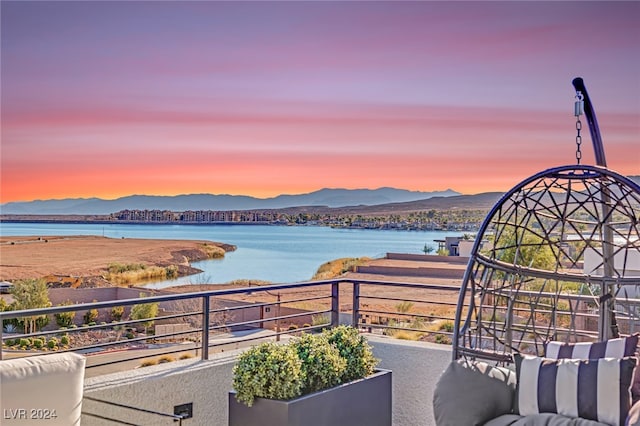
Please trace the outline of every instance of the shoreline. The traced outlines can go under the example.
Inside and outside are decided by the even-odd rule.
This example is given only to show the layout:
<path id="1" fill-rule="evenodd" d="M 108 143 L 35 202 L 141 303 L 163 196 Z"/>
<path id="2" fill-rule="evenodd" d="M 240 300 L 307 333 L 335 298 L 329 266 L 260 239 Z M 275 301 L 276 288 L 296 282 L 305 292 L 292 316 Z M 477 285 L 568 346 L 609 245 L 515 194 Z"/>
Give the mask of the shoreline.
<path id="1" fill-rule="evenodd" d="M 403 216 L 398 220 L 393 220 L 389 217 L 381 222 L 377 220 L 373 221 L 355 222 L 351 220 L 344 222 L 336 218 L 327 220 L 313 219 L 302 222 L 297 222 L 293 220 L 284 221 L 280 218 L 267 220 L 210 221 L 172 220 L 143 220 L 115 219 L 107 215 L 26 215 L 0 214 L 0 223 L 14 224 L 29 223 L 54 224 L 122 225 L 157 225 L 161 226 L 172 225 L 198 226 L 309 226 L 328 227 L 340 229 L 391 230 L 406 231 L 444 231 L 477 232 L 481 223 L 480 216 L 474 219 L 468 218 L 458 222 L 451 217 L 445 222 L 450 225 L 444 226 L 436 221 L 418 222 L 410 223 L 408 218 Z M 344 214 L 337 217 L 346 216 L 355 216 L 351 214 Z M 483 211 L 482 218 L 487 213 Z"/>
<path id="2" fill-rule="evenodd" d="M 76 286 L 83 287 L 93 287 L 116 286 L 105 279 L 109 263 L 131 264 L 135 263 L 161 267 L 176 266 L 180 276 L 190 275 L 201 271 L 190 266 L 191 262 L 210 259 L 206 246 L 218 247 L 226 253 L 236 249 L 234 245 L 204 240 L 171 240 L 128 238 L 114 238 L 91 235 L 82 236 L 0 236 L 0 281 L 12 281 L 31 278 L 35 279 L 44 278 L 53 285 L 64 287 Z"/>

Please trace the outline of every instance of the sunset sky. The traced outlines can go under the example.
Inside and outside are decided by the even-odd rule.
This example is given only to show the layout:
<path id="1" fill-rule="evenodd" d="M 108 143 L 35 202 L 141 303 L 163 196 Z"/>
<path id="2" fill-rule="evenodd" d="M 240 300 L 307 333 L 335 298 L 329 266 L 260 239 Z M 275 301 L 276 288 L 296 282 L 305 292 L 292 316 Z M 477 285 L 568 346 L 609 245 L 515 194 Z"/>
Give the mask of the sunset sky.
<path id="1" fill-rule="evenodd" d="M 18 2 L 1 1 L 1 202 L 87 197 L 114 198 L 133 194 L 164 195 L 199 193 L 250 195 L 260 197 L 309 192 L 323 188 L 376 188 L 385 186 L 422 191 L 453 189 L 466 194 L 508 190 L 529 175 L 550 167 L 576 163 L 573 77 L 583 76 L 600 122 L 609 167 L 627 176 L 640 174 L 640 2 L 150 2 Z M 595 164 L 588 129 L 584 120 L 583 164 Z"/>

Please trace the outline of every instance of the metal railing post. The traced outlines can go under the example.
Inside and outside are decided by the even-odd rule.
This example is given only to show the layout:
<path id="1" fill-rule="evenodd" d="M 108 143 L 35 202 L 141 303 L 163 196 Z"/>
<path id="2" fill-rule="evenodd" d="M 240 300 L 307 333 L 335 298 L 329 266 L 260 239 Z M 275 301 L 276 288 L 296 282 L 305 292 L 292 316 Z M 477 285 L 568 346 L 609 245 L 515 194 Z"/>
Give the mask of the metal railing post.
<path id="1" fill-rule="evenodd" d="M 360 284 L 357 282 L 353 282 L 353 297 L 352 310 L 353 314 L 352 315 L 352 327 L 358 327 L 359 323 L 359 310 Z"/>
<path id="2" fill-rule="evenodd" d="M 280 310 L 281 306 L 280 301 L 281 303 L 281 297 L 280 293 L 277 293 L 276 317 L 276 341 L 280 342 L 280 318 L 281 312 Z"/>
<path id="3" fill-rule="evenodd" d="M 331 327 L 337 327 L 339 324 L 339 283 L 334 281 L 331 285 Z"/>
<path id="4" fill-rule="evenodd" d="M 202 343 L 202 351 L 201 360 L 208 360 L 209 356 L 209 346 L 210 308 L 210 296 L 204 296 L 202 305 L 203 313 L 202 335 L 201 339 Z"/>

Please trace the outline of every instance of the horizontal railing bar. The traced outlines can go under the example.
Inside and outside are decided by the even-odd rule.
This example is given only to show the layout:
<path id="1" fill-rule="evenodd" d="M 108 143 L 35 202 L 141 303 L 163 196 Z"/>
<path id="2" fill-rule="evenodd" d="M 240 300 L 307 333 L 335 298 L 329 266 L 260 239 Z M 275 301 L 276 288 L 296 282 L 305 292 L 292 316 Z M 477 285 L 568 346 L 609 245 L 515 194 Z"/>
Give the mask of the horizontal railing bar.
<path id="1" fill-rule="evenodd" d="M 288 315 L 262 318 L 240 322 L 226 323 L 222 325 L 210 326 L 209 329 L 212 330 L 227 329 L 235 327 L 261 323 L 268 322 L 274 322 L 278 320 L 295 318 L 300 317 L 314 315 L 319 314 L 323 314 L 331 312 L 329 308 L 328 310 L 316 311 L 306 311 L 301 313 L 297 313 Z"/>
<path id="2" fill-rule="evenodd" d="M 238 306 L 220 308 L 212 309 L 208 312 L 213 313 L 221 313 L 233 311 L 242 310 L 260 307 L 268 307 L 287 304 L 326 299 L 330 299 L 330 296 L 314 296 L 316 297 L 301 298 L 297 299 L 281 300 L 280 302 L 274 301 L 275 302 L 253 303 L 248 303 L 244 305 Z"/>
<path id="3" fill-rule="evenodd" d="M 456 293 L 460 292 L 460 287 L 453 285 L 440 285 L 436 284 L 416 283 L 398 282 L 388 281 L 366 280 L 340 280 L 340 282 L 351 282 L 358 283 L 362 286 L 371 285 L 383 285 L 387 287 L 415 288 L 422 289 L 433 290 L 452 291 Z"/>
<path id="4" fill-rule="evenodd" d="M 377 296 L 373 296 L 361 295 L 359 299 L 383 300 L 395 301 L 404 302 L 409 302 L 427 304 L 435 304 L 449 306 L 457 306 L 457 303 L 453 302 L 448 302 L 432 300 L 411 299 L 403 298 L 389 297 Z"/>
<path id="5" fill-rule="evenodd" d="M 160 412 L 127 405 L 110 401 L 101 400 L 93 397 L 85 396 L 82 398 L 85 399 L 105 404 L 133 410 L 136 411 L 170 418 L 177 420 L 182 420 L 183 417 L 179 415 Z"/>
<path id="6" fill-rule="evenodd" d="M 174 301 L 239 294 L 246 294 L 249 288 L 237 288 L 233 289 L 217 290 L 186 293 L 178 293 L 174 294 L 131 299 L 120 299 L 116 301 L 93 302 L 89 303 L 43 308 L 0 312 L 0 319 L 6 318 L 53 314 L 63 312 L 106 308 L 110 307 L 135 305 L 151 303 L 159 303 L 167 301 Z M 275 291 L 292 288 L 297 289 L 311 287 L 327 286 L 338 281 L 343 281 L 352 282 L 347 280 L 328 280 L 324 281 L 303 282 L 291 284 L 281 284 L 265 286 L 260 286 L 260 291 Z M 258 291 L 254 286 L 251 291 Z"/>
<path id="7" fill-rule="evenodd" d="M 237 294 L 245 294 L 249 291 L 247 287 L 236 289 L 216 290 L 203 292 L 183 293 L 132 299 L 122 299 L 115 301 L 95 302 L 82 304 L 14 311 L 6 311 L 0 312 L 0 319 L 39 315 L 45 315 L 71 311 L 97 309 L 118 306 L 125 306 L 148 303 L 194 299 L 205 297 L 212 297 Z M 352 283 L 356 282 L 362 285 L 368 284 L 410 288 L 418 288 L 428 290 L 460 290 L 460 287 L 439 285 L 381 281 L 377 280 L 351 280 L 343 278 L 342 279 L 284 284 L 261 286 L 259 290 L 251 286 L 251 292 L 264 291 L 276 291 L 284 289 L 326 286 L 335 283 Z M 596 296 L 561 294 L 562 298 L 577 300 L 597 300 Z M 521 289 L 520 294 L 551 296 L 555 297 L 556 293 L 527 292 Z M 625 299 L 626 303 L 640 304 L 640 299 Z M 509 295 L 498 291 L 491 291 L 487 288 L 486 292 L 490 292 L 504 296 Z M 637 283 L 637 277 L 633 282 Z"/>
<path id="8" fill-rule="evenodd" d="M 364 309 L 360 309 L 359 312 L 369 314 L 378 314 L 398 316 L 405 317 L 414 317 L 428 319 L 434 318 L 439 319 L 443 319 L 447 320 L 449 319 L 453 320 L 453 318 L 447 317 L 441 317 L 437 315 L 433 315 L 413 313 L 403 313 L 388 311 L 383 311 Z"/>

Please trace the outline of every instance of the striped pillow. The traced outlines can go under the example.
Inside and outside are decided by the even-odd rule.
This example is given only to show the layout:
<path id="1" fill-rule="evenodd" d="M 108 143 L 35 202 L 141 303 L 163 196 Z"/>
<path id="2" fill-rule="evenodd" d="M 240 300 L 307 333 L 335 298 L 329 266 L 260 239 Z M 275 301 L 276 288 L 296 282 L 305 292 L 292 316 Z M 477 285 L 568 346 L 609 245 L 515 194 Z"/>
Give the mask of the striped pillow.
<path id="1" fill-rule="evenodd" d="M 565 343 L 554 341 L 548 343 L 546 349 L 546 357 L 552 359 L 561 359 L 565 358 L 580 359 L 584 360 L 589 359 L 610 358 L 622 358 L 628 356 L 637 356 L 637 349 L 639 338 L 638 333 L 622 338 L 616 338 L 601 342 Z M 640 400 L 640 369 L 637 369 L 633 381 L 631 391 L 633 404 Z"/>
<path id="2" fill-rule="evenodd" d="M 598 421 L 613 426 L 623 426 L 631 404 L 630 388 L 637 359 L 629 357 L 619 359 L 609 358 L 590 360 L 565 359 L 557 360 L 522 355 L 515 355 L 517 376 L 516 403 L 516 412 L 522 415 L 528 415 L 546 412 Z"/>
<path id="3" fill-rule="evenodd" d="M 569 344 L 556 341 L 552 341 L 547 344 L 545 356 L 551 359 L 561 359 L 568 358 L 585 360 L 588 359 L 611 358 L 622 358 L 628 356 L 636 356 L 639 334 L 635 334 L 624 338 L 618 338 L 600 342 L 589 342 Z"/>

